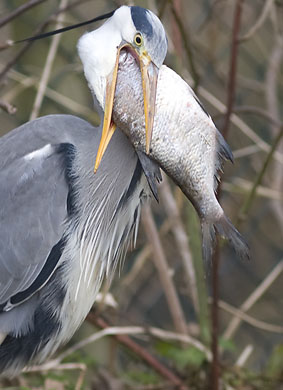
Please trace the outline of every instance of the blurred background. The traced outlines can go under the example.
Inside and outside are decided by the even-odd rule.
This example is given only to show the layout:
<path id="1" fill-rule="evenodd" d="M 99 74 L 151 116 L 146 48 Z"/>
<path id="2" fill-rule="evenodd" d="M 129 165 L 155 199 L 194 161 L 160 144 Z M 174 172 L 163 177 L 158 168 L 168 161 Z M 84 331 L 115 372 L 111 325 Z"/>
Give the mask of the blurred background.
<path id="1" fill-rule="evenodd" d="M 226 389 L 281 389 L 283 380 L 283 144 L 281 139 L 283 118 L 283 0 L 209 0 L 103 1 L 45 0 L 37 1 L 1 0 L 0 5 L 0 136 L 35 117 L 57 113 L 77 115 L 97 125 L 99 118 L 93 108 L 92 97 L 84 77 L 82 67 L 76 51 L 77 40 L 84 32 L 97 28 L 99 24 L 79 28 L 55 37 L 8 47 L 7 40 L 19 40 L 37 33 L 80 22 L 110 11 L 123 4 L 133 4 L 148 8 L 159 16 L 167 31 L 169 48 L 165 63 L 183 77 L 193 88 L 220 130 L 227 129 L 227 140 L 234 153 L 235 164 L 226 163 L 221 190 L 221 202 L 225 211 L 246 239 L 250 247 L 252 261 L 242 262 L 228 245 L 220 243 L 218 280 L 211 264 L 202 264 L 199 224 L 195 211 L 179 190 L 165 177 L 160 189 L 160 203 L 153 201 L 150 209 L 146 209 L 140 227 L 137 246 L 129 252 L 110 287 L 106 283 L 102 291 L 115 301 L 109 306 L 103 297 L 95 307 L 96 316 L 89 317 L 70 344 L 72 345 L 97 331 L 102 326 L 128 326 L 153 327 L 177 334 L 182 333 L 201 343 L 193 345 L 187 339 L 181 343 L 165 335 L 157 337 L 145 333 L 133 339 L 168 370 L 191 388 L 207 388 L 211 340 L 212 278 L 218 289 L 218 329 L 222 384 Z M 169 379 L 162 376 L 131 347 L 121 347 L 120 340 L 106 338 L 70 354 L 64 362 L 87 365 L 87 370 L 83 385 L 79 382 L 86 371 L 74 365 L 74 370 L 25 375 L 11 383 L 3 383 L 4 387 L 27 386 L 48 387 L 52 381 L 55 388 L 132 389 L 175 388 Z M 239 29 L 235 37 L 235 16 L 240 2 L 242 6 Z M 232 110 L 227 128 L 227 104 Z M 16 14 L 22 5 L 30 6 L 24 12 Z M 37 95 L 42 87 L 42 99 Z M 239 373 L 240 367 L 244 368 L 245 374 Z"/>

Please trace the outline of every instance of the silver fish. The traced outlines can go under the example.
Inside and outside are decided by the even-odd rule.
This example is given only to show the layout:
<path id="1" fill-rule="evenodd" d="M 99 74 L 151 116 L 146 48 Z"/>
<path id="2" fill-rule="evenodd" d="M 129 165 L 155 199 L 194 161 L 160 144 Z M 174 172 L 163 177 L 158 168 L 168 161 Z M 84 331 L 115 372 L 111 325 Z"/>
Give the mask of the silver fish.
<path id="1" fill-rule="evenodd" d="M 215 192 L 224 159 L 233 161 L 232 152 L 223 137 L 215 126 L 210 116 L 204 109 L 193 91 L 185 81 L 171 69 L 163 65 L 159 71 L 157 86 L 155 112 L 150 152 L 149 157 L 157 162 L 181 189 L 194 206 L 200 218 L 203 240 L 203 256 L 205 260 L 211 259 L 216 231 L 222 236 L 228 239 L 242 258 L 249 258 L 249 251 L 247 245 L 242 237 L 225 214 L 216 197 Z M 121 53 L 112 116 L 115 123 L 126 134 L 137 151 L 145 152 L 145 127 L 142 83 L 139 67 L 131 54 L 125 51 Z"/>

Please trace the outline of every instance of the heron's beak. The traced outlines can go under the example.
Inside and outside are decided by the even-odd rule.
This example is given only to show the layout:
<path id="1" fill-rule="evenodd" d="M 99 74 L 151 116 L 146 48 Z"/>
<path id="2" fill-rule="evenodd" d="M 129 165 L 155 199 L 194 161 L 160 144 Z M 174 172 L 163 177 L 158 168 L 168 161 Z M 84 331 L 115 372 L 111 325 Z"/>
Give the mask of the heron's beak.
<path id="1" fill-rule="evenodd" d="M 96 173 L 110 140 L 113 135 L 116 128 L 116 125 L 111 121 L 113 108 L 114 99 L 117 77 L 119 60 L 120 52 L 124 45 L 117 49 L 116 62 L 113 70 L 107 78 L 106 83 L 105 103 L 104 112 L 104 118 L 101 138 L 98 150 L 94 169 L 94 173 Z"/>
<path id="2" fill-rule="evenodd" d="M 140 67 L 142 79 L 143 94 L 144 100 L 145 125 L 146 139 L 146 154 L 149 154 L 151 141 L 152 137 L 152 133 L 154 121 L 155 107 L 156 93 L 157 87 L 158 73 L 158 69 L 156 65 L 152 62 L 150 57 L 147 53 L 143 53 L 139 58 L 140 62 Z"/>
<path id="3" fill-rule="evenodd" d="M 141 54 L 135 51 L 135 56 L 139 63 L 141 72 L 144 101 L 145 124 L 146 138 L 146 153 L 149 154 L 151 140 L 154 120 L 156 91 L 157 87 L 158 71 L 157 66 L 153 64 L 149 55 L 145 51 Z M 126 46 L 130 47 L 131 51 L 133 50 L 132 46 L 128 44 L 122 44 L 117 49 L 116 61 L 112 73 L 107 77 L 106 86 L 104 117 L 102 134 L 95 162 L 94 173 L 96 173 L 109 142 L 116 128 L 116 126 L 112 120 L 112 115 L 115 91 L 118 71 L 119 59 L 121 49 Z"/>

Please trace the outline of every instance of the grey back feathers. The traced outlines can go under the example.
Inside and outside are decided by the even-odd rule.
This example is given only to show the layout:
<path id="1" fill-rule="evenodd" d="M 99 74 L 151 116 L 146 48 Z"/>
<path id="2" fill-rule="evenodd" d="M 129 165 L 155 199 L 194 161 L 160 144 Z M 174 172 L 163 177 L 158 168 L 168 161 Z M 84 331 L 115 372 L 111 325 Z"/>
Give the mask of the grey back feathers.
<path id="1" fill-rule="evenodd" d="M 122 132 L 116 131 L 108 147 L 97 174 L 93 174 L 94 161 L 100 138 L 100 131 L 79 118 L 65 115 L 54 115 L 41 118 L 23 125 L 0 139 L 0 179 L 3 184 L 0 188 L 0 214 L 1 220 L 0 237 L 0 332 L 8 335 L 0 347 L 0 370 L 13 373 L 24 366 L 34 355 L 37 361 L 42 361 L 62 343 L 69 339 L 88 313 L 105 274 L 110 278 L 118 261 L 124 253 L 132 236 L 136 237 L 141 201 L 149 195 L 149 187 L 142 172 L 142 167 L 134 150 Z M 43 318 L 46 330 L 45 337 L 38 329 Z M 31 344 L 35 347 L 28 354 L 26 345 Z M 76 303 L 84 301 L 84 306 Z M 55 332 L 57 337 L 51 337 Z"/>

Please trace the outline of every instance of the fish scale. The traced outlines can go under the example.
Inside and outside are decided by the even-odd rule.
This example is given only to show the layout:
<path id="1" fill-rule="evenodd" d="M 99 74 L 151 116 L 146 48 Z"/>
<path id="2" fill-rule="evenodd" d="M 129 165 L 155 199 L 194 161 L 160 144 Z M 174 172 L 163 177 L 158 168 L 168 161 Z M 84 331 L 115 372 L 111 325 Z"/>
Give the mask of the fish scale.
<path id="1" fill-rule="evenodd" d="M 228 239 L 242 258 L 249 258 L 249 253 L 247 245 L 242 237 L 226 216 L 216 197 L 215 192 L 224 158 L 233 161 L 231 150 L 192 90 L 186 82 L 172 70 L 163 64 L 158 75 L 154 121 L 149 156 L 158 163 L 161 167 L 181 189 L 194 206 L 200 218 L 203 240 L 203 258 L 208 261 L 212 255 L 216 231 L 222 236 Z M 146 152 L 144 107 L 141 74 L 137 63 L 130 53 L 122 50 L 119 61 L 119 66 L 112 117 L 115 123 L 129 138 L 136 150 Z"/>

